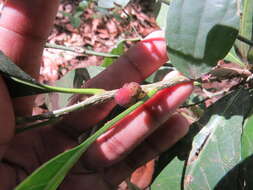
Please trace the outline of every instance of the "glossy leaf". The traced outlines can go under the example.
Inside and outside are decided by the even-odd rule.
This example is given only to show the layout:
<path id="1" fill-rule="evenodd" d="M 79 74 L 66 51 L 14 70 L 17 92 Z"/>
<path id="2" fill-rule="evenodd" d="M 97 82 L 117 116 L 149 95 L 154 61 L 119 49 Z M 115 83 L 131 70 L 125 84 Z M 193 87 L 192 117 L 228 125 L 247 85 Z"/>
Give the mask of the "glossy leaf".
<path id="1" fill-rule="evenodd" d="M 0 51 L 0 62 L 1 62 L 0 66 L 0 70 L 1 74 L 2 74 L 8 77 L 13 77 L 29 82 L 33 83 L 37 83 L 36 80 L 26 73 L 15 64 L 5 55 Z"/>
<path id="2" fill-rule="evenodd" d="M 251 113 L 247 119 L 245 120 L 244 125 L 242 139 L 242 158 L 244 159 L 253 154 L 253 111 L 252 109 Z"/>
<path id="3" fill-rule="evenodd" d="M 225 57 L 231 48 L 236 38 L 239 28 L 239 16 L 237 13 L 237 0 L 177 0 L 171 3 L 168 11 L 167 20 L 166 35 L 169 54 L 171 61 L 176 68 L 190 78 L 198 78 L 204 73 L 208 72 L 212 67 L 216 65 L 217 61 Z"/>
<path id="4" fill-rule="evenodd" d="M 188 159 L 184 185 L 185 189 L 213 189 L 220 180 L 241 160 L 241 146 L 240 144 L 244 117 L 245 117 L 251 108 L 253 101 L 251 94 L 245 90 L 237 90 L 214 104 L 208 111 L 208 115 L 204 115 L 198 124 L 204 127 L 194 139 L 192 146 L 193 146 Z M 233 179 L 231 179 L 230 184 L 231 186 L 235 185 L 237 176 L 235 175 Z"/>
<path id="5" fill-rule="evenodd" d="M 253 110 L 251 110 L 251 112 L 247 118 L 245 119 L 242 136 L 241 141 L 241 162 L 238 164 L 228 173 L 221 179 L 215 188 L 216 190 L 225 189 L 233 190 L 244 189 L 253 189 L 253 180 L 252 182 L 253 174 L 253 116 L 252 112 Z M 235 179 L 238 179 L 233 183 L 230 182 Z"/>
<path id="6" fill-rule="evenodd" d="M 209 107 L 199 121 L 194 123 L 190 126 L 190 130 L 186 136 L 170 149 L 161 156 L 157 164 L 158 175 L 156 172 L 155 175 L 155 179 L 151 189 L 158 189 L 159 184 L 162 188 L 166 185 L 174 190 L 189 189 L 212 189 L 216 188 L 216 184 L 220 185 L 224 185 L 224 177 L 226 178 L 229 174 L 229 170 L 236 166 L 240 160 L 240 143 L 243 121 L 244 117 L 252 107 L 253 99 L 248 91 L 244 90 L 238 90 L 220 99 L 216 103 Z M 238 181 L 234 179 L 238 177 L 238 172 L 234 173 L 229 181 L 236 181 L 235 183 L 230 183 L 230 187 L 236 186 Z M 234 189 L 232 188 L 217 188 L 217 190 L 224 189 Z M 184 160 L 188 160 L 189 161 L 184 164 Z M 178 156 L 179 160 L 174 157 Z M 171 164 L 169 160 L 173 160 Z"/>
<path id="7" fill-rule="evenodd" d="M 183 177 L 184 170 L 184 161 L 182 161 L 177 158 L 173 159 L 175 160 L 172 160 L 156 178 L 152 184 L 151 187 L 152 190 L 180 190 L 181 188 L 181 181 Z"/>
<path id="8" fill-rule="evenodd" d="M 15 64 L 6 56 L 1 52 L 0 53 L 0 72 L 5 78 L 10 93 L 12 97 L 17 97 L 21 96 L 32 95 L 40 93 L 46 93 L 51 91 L 47 89 L 46 89 L 39 83 L 36 80 L 26 73 L 20 68 Z"/>
<path id="9" fill-rule="evenodd" d="M 251 0 L 244 0 L 243 3 L 243 9 L 242 16 L 241 20 L 240 31 L 239 30 L 240 35 L 248 39 L 252 39 L 253 21 L 253 1 Z M 247 58 L 247 56 L 249 49 L 250 46 L 246 44 L 243 42 L 239 42 L 239 50 L 241 53 L 243 58 Z"/>

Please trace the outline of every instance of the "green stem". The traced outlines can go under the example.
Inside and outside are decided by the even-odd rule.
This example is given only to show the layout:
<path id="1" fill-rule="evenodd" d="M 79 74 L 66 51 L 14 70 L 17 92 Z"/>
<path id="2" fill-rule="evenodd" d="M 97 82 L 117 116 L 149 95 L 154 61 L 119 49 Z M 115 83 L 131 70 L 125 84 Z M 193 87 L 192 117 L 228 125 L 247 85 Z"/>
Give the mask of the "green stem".
<path id="1" fill-rule="evenodd" d="M 158 90 L 159 89 L 152 89 L 154 90 L 150 90 L 144 98 L 136 103 L 120 114 L 105 124 L 104 127 L 103 127 L 94 134 L 95 136 L 95 134 L 99 135 L 97 137 L 105 131 L 110 127 L 120 120 L 122 119 L 127 115 L 132 112 L 137 108 L 142 105 L 149 99 L 154 95 L 155 95 Z M 39 123 L 33 124 L 29 126 L 17 129 L 17 133 L 25 132 L 25 131 L 40 127 L 49 125 L 50 124 L 54 123 L 60 119 L 58 118 L 52 118 L 51 116 L 50 120 L 44 121 Z M 76 110 L 76 105 L 75 108 Z M 55 117 L 55 112 L 54 115 Z M 39 118 L 34 118 L 37 119 Z M 99 132 L 98 134 L 96 133 Z M 69 109 L 68 111 L 70 111 Z M 60 112 L 62 112 L 61 110 Z"/>
<path id="2" fill-rule="evenodd" d="M 104 93 L 95 95 L 88 98 L 83 101 L 77 103 L 63 108 L 45 113 L 37 115 L 25 117 L 17 117 L 16 120 L 16 124 L 19 125 L 37 121 L 38 120 L 46 120 L 60 117 L 64 115 L 73 111 L 78 111 L 76 110 L 84 109 L 89 106 L 93 105 L 100 104 L 107 101 L 112 100 L 116 91 L 114 90 L 112 91 L 105 91 Z"/>
<path id="3" fill-rule="evenodd" d="M 73 93 L 79 94 L 83 94 L 92 95 L 99 94 L 105 92 L 105 90 L 104 89 L 90 88 L 68 88 L 53 86 L 48 85 L 39 83 L 33 83 L 24 81 L 14 77 L 11 77 L 13 80 L 26 85 L 29 86 L 37 88 L 43 90 L 47 89 L 47 92 L 55 92 L 64 93 L 68 93 L 75 94 Z"/>
<path id="4" fill-rule="evenodd" d="M 239 36 L 238 34 L 237 39 L 245 43 L 250 46 L 253 46 L 253 41 L 250 40 L 240 35 Z"/>
<path id="5" fill-rule="evenodd" d="M 83 101 L 77 103 L 60 109 L 45 113 L 33 116 L 24 117 L 16 118 L 16 123 L 17 125 L 24 124 L 32 122 L 39 120 L 48 120 L 53 118 L 57 118 L 74 111 L 87 108 L 88 106 L 92 106 L 103 103 L 108 101 L 113 100 L 114 96 L 117 91 L 118 90 L 114 90 L 110 91 L 106 91 L 100 94 L 97 94 L 88 98 Z M 176 77 L 163 81 L 147 85 L 143 85 L 141 86 L 143 91 L 147 93 L 146 98 L 150 98 L 152 96 L 159 90 L 170 87 L 183 82 L 189 82 L 190 80 L 185 77 L 180 75 Z M 146 101 L 144 97 L 143 101 Z M 140 100 L 139 105 L 141 102 Z"/>
<path id="6" fill-rule="evenodd" d="M 90 88 L 68 88 L 53 86 L 42 84 L 40 85 L 44 87 L 47 89 L 52 91 L 53 92 L 66 93 L 70 93 L 83 94 L 92 95 L 99 94 L 105 92 L 105 90 L 104 89 Z"/>

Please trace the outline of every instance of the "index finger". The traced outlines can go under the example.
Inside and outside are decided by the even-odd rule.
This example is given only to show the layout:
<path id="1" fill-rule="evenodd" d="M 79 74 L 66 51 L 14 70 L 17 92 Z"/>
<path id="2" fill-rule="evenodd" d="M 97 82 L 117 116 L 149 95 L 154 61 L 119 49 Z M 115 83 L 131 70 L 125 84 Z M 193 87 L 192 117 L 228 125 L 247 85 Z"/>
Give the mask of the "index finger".
<path id="1" fill-rule="evenodd" d="M 165 63 L 168 59 L 166 49 L 166 45 L 163 31 L 155 31 L 149 35 L 143 40 L 132 47 L 114 63 L 114 64 L 99 75 L 87 82 L 85 86 L 88 87 L 102 88 L 108 90 L 116 89 L 120 87 L 125 83 L 132 82 L 141 82 Z"/>

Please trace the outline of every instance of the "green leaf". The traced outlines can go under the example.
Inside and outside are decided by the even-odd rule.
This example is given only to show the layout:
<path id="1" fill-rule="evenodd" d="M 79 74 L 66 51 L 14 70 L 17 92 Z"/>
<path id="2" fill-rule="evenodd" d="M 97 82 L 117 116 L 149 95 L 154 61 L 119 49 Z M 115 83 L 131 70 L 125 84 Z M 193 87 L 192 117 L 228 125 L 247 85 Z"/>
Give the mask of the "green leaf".
<path id="1" fill-rule="evenodd" d="M 244 123 L 242 139 L 242 158 L 244 159 L 253 154 L 253 110 L 251 110 L 251 114 L 246 119 Z"/>
<path id="2" fill-rule="evenodd" d="M 116 55 L 120 55 L 119 56 L 123 54 L 124 52 L 124 44 L 125 40 L 122 40 L 122 41 L 118 43 L 116 47 L 111 50 L 110 54 Z M 114 63 L 117 59 L 118 58 L 112 58 L 106 57 L 103 62 L 104 63 L 100 65 L 103 67 L 107 67 Z"/>
<path id="3" fill-rule="evenodd" d="M 214 187 L 223 176 L 229 171 L 228 167 L 234 167 L 233 163 L 228 163 L 225 158 L 222 162 L 219 162 L 221 157 L 226 158 L 230 158 L 228 154 L 235 152 L 237 147 L 237 154 L 235 157 L 230 159 L 238 159 L 238 154 L 240 157 L 240 139 L 242 128 L 243 118 L 251 108 L 253 101 L 251 94 L 247 91 L 242 89 L 234 92 L 222 98 L 210 107 L 208 107 L 205 113 L 200 120 L 194 123 L 190 126 L 190 130 L 187 135 L 171 148 L 161 155 L 157 163 L 154 181 L 151 188 L 158 189 L 157 186 L 165 187 L 165 183 L 170 188 L 174 190 L 189 189 L 214 189 L 207 186 L 208 182 Z M 225 170 L 221 176 L 220 169 L 224 167 L 228 168 Z M 204 176 L 206 171 L 207 175 L 202 178 L 195 174 L 198 174 Z M 216 152 L 218 148 L 222 148 L 220 152 Z M 183 162 L 188 160 L 188 165 Z M 217 178 L 215 183 L 214 180 L 215 176 Z M 225 189 L 232 189 L 230 188 L 222 188 Z M 234 136 L 238 136 L 237 137 L 233 139 Z M 211 147 L 215 145 L 214 149 Z"/>
<path id="4" fill-rule="evenodd" d="M 47 89 L 46 89 L 39 83 L 36 80 L 26 73 L 20 68 L 15 64 L 6 56 L 0 51 L 0 73 L 4 76 L 8 86 L 10 94 L 13 97 L 17 97 L 29 95 L 32 95 L 40 93 L 46 93 L 51 91 Z"/>
<path id="5" fill-rule="evenodd" d="M 216 185 L 241 159 L 241 146 L 240 144 L 244 117 L 247 115 L 251 108 L 253 102 L 252 95 L 246 90 L 240 89 L 223 98 L 210 107 L 207 112 L 197 124 L 204 127 L 195 137 L 192 145 L 193 147 L 190 153 L 187 164 L 185 179 L 191 179 L 189 180 L 185 180 L 184 184 L 185 190 L 192 189 L 213 189 Z M 237 176 L 233 176 L 230 182 L 232 187 L 237 181 Z"/>
<path id="6" fill-rule="evenodd" d="M 176 0 L 171 3 L 168 11 L 167 20 L 166 34 L 168 49 L 171 61 L 176 68 L 187 76 L 195 79 L 208 72 L 212 67 L 216 65 L 217 61 L 225 57 L 231 48 L 236 38 L 239 28 L 239 17 L 237 14 L 237 1 L 235 0 Z"/>
<path id="7" fill-rule="evenodd" d="M 169 189 L 177 190 L 181 190 L 182 188 L 184 177 L 186 164 L 189 154 L 192 148 L 192 143 L 194 138 L 198 133 L 204 126 L 200 126 L 196 121 L 195 123 L 191 125 L 189 131 L 185 137 L 184 137 L 172 147 L 163 153 L 159 156 L 159 159 L 156 165 L 156 169 L 154 175 L 154 181 L 152 185 L 153 188 L 157 189 L 159 185 L 160 186 L 164 186 L 167 185 Z M 172 179 L 174 180 L 169 180 Z"/>
<path id="8" fill-rule="evenodd" d="M 244 68 L 246 67 L 246 64 L 243 62 L 241 60 L 237 55 L 235 51 L 235 49 L 233 46 L 231 49 L 224 59 L 227 61 L 229 61 L 237 64 Z"/>
<path id="9" fill-rule="evenodd" d="M 29 82 L 33 83 L 37 83 L 36 80 L 26 73 L 15 64 L 6 56 L 0 50 L 0 62 L 1 62 L 0 66 L 0 70 L 1 74 L 2 74 L 8 77 L 13 77 Z"/>
<path id="10" fill-rule="evenodd" d="M 60 93 L 54 92 L 56 93 L 51 93 L 46 96 L 46 104 L 48 109 L 51 110 L 55 110 L 61 108 L 62 108 L 68 105 L 70 97 L 73 95 L 69 93 Z M 66 74 L 60 79 L 55 82 L 55 83 L 57 86 L 61 86 L 67 88 L 73 88 L 73 83 L 75 75 L 75 70 L 71 70 L 73 71 L 70 71 Z"/>
<path id="11" fill-rule="evenodd" d="M 249 115 L 246 119 L 245 119 L 241 141 L 241 157 L 242 161 L 237 165 L 228 173 L 222 178 L 215 188 L 215 189 L 219 190 L 220 189 L 229 189 L 231 190 L 236 189 L 234 190 L 241 189 L 253 189 L 253 184 L 252 180 L 253 176 L 253 111 L 252 109 Z M 236 179 L 234 178 L 238 179 L 236 180 L 237 184 L 231 183 L 231 179 L 232 180 Z"/>
<path id="12" fill-rule="evenodd" d="M 253 1 L 251 0 L 244 0 L 243 3 L 243 11 L 241 21 L 240 29 L 239 34 L 244 37 L 251 40 L 252 39 L 253 21 Z M 242 42 L 238 42 L 239 44 L 239 50 L 243 58 L 246 59 L 250 46 Z"/>
<path id="13" fill-rule="evenodd" d="M 151 189 L 154 190 L 180 190 L 181 188 L 181 181 L 183 177 L 184 169 L 184 161 L 179 160 L 178 158 L 174 158 L 176 159 L 172 160 L 156 178 L 153 182 L 151 186 Z"/>

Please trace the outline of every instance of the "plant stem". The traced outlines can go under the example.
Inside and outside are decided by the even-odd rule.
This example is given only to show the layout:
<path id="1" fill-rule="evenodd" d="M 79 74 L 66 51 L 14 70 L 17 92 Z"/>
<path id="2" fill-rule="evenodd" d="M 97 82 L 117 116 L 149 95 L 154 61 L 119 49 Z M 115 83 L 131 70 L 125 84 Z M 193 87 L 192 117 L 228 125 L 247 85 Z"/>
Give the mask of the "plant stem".
<path id="1" fill-rule="evenodd" d="M 90 88 L 68 88 L 53 86 L 48 85 L 40 83 L 33 83 L 18 79 L 19 78 L 11 77 L 11 79 L 20 83 L 43 90 L 45 90 L 45 92 L 55 92 L 64 93 L 79 94 L 83 94 L 92 95 L 99 94 L 106 91 L 104 89 Z"/>
<path id="2" fill-rule="evenodd" d="M 29 117 L 18 117 L 16 120 L 16 124 L 18 125 L 23 124 L 29 122 L 33 122 L 39 120 L 51 119 L 59 117 L 71 112 L 74 111 L 78 110 L 83 109 L 89 106 L 103 103 L 112 99 L 113 99 L 114 95 L 116 91 L 115 90 L 113 91 L 109 91 L 101 94 L 95 95 L 86 99 L 85 100 L 75 104 L 56 110 L 49 112 L 44 113 L 42 114 L 36 115 Z"/>
<path id="3" fill-rule="evenodd" d="M 253 46 L 253 41 L 246 38 L 240 35 L 239 36 L 238 34 L 237 39 L 251 46 Z"/>
<path id="4" fill-rule="evenodd" d="M 70 47 L 54 44 L 50 43 L 46 43 L 45 48 L 49 48 L 61 50 L 67 51 L 79 54 L 90 55 L 100 56 L 104 57 L 117 58 L 119 57 L 119 55 L 107 53 L 101 52 L 97 52 L 92 50 L 88 50 L 80 47 Z"/>
<path id="5" fill-rule="evenodd" d="M 117 90 L 113 90 L 111 91 L 106 91 L 102 93 L 98 94 L 95 95 L 88 98 L 83 101 L 73 105 L 57 110 L 37 115 L 29 117 L 20 117 L 16 119 L 17 126 L 18 125 L 36 121 L 39 120 L 46 120 L 60 117 L 68 113 L 78 110 L 87 108 L 89 106 L 100 104 L 110 100 L 113 100 L 115 94 Z M 154 89 L 158 91 L 159 90 L 176 85 L 177 84 L 185 82 L 189 82 L 189 79 L 185 77 L 180 75 L 171 79 L 147 85 L 143 85 L 141 86 L 143 91 L 147 93 L 148 97 L 154 90 Z"/>
<path id="6" fill-rule="evenodd" d="M 99 94 L 105 92 L 105 90 L 104 89 L 90 88 L 68 88 L 53 86 L 42 84 L 40 85 L 44 87 L 47 89 L 52 91 L 53 92 L 66 93 L 70 93 L 83 94 L 92 95 Z"/>

